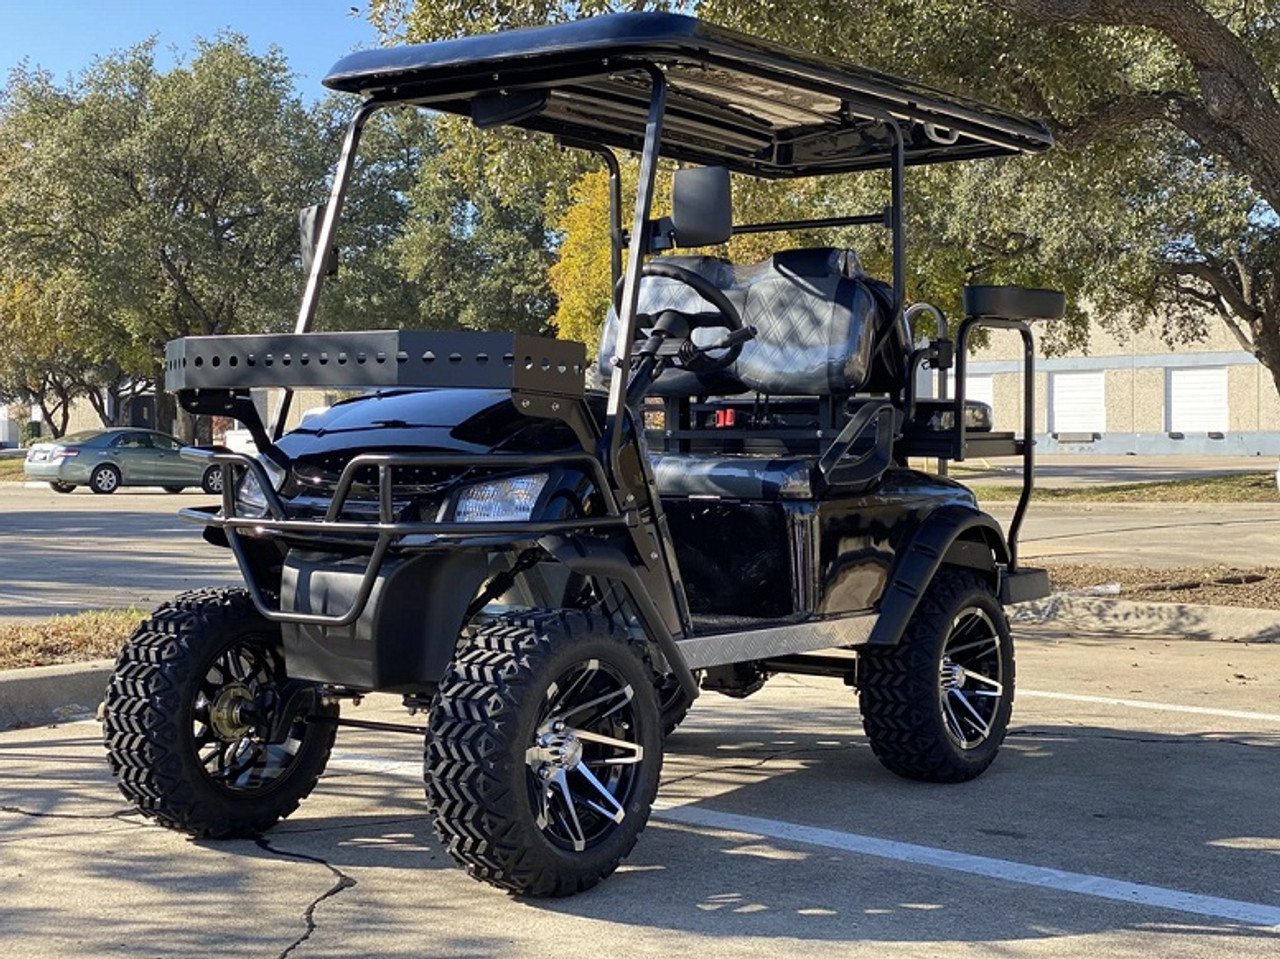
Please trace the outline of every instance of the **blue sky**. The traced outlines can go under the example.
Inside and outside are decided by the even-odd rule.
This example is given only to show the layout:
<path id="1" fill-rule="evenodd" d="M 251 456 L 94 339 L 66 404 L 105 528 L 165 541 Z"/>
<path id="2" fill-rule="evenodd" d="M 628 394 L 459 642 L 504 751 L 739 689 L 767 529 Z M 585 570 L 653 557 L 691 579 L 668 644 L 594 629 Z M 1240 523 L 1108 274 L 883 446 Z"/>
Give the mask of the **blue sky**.
<path id="1" fill-rule="evenodd" d="M 195 37 L 213 38 L 220 30 L 230 29 L 247 36 L 251 49 L 262 54 L 272 43 L 281 48 L 296 74 L 295 85 L 303 99 L 317 99 L 323 92 L 319 82 L 333 64 L 351 49 L 375 47 L 378 37 L 365 16 L 367 4 L 358 0 L 103 0 L 0 0 L 0 82 L 23 60 L 51 71 L 59 82 L 89 66 L 94 59 L 158 35 L 158 65 L 163 69 L 172 64 L 171 47 L 189 57 Z M 349 15 L 352 6 L 359 6 L 360 17 Z"/>

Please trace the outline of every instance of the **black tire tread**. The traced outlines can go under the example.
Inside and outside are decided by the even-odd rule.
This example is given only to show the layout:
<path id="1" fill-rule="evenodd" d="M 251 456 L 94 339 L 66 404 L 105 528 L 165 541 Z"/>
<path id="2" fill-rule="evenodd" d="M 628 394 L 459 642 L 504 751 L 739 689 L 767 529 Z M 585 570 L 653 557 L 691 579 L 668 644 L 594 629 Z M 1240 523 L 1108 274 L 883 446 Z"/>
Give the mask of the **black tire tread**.
<path id="1" fill-rule="evenodd" d="M 991 597 L 991 589 L 978 573 L 953 567 L 941 567 L 919 604 L 897 647 L 861 650 L 859 668 L 859 698 L 864 730 L 879 761 L 889 770 L 906 778 L 926 782 L 955 783 L 968 781 L 980 775 L 992 761 L 1005 732 L 1001 728 L 990 749 L 983 749 L 978 757 L 962 756 L 937 728 L 938 664 L 938 620 L 949 617 L 975 590 Z M 1007 679 L 1012 696 L 1013 675 Z"/>
<path id="2" fill-rule="evenodd" d="M 141 622 L 119 656 L 106 691 L 103 732 L 108 761 L 121 793 L 145 815 L 164 826 L 204 839 L 256 836 L 293 812 L 316 785 L 331 750 L 337 728 L 329 724 L 312 726 L 287 779 L 264 795 L 241 801 L 213 798 L 193 774 L 189 743 L 184 742 L 184 730 L 189 728 L 189 717 L 183 715 L 186 684 L 197 680 L 210 658 L 210 638 L 261 619 L 245 589 L 203 589 L 182 593 L 158 607 L 147 620 Z M 336 716 L 336 706 L 326 710 Z"/>
<path id="3" fill-rule="evenodd" d="M 645 796 L 637 827 L 601 862 L 579 871 L 546 869 L 538 843 L 531 842 L 516 810 L 523 800 L 508 785 L 513 779 L 508 737 L 539 668 L 561 646 L 591 637 L 610 636 L 649 670 L 639 652 L 602 618 L 582 611 L 539 611 L 499 621 L 479 631 L 460 651 L 440 685 L 431 713 L 424 757 L 424 781 L 435 832 L 451 856 L 475 878 L 508 891 L 529 896 L 564 896 L 587 890 L 609 875 L 632 849 L 648 818 L 652 795 Z M 651 779 L 656 793 L 657 770 Z M 661 765 L 659 750 L 652 761 Z"/>

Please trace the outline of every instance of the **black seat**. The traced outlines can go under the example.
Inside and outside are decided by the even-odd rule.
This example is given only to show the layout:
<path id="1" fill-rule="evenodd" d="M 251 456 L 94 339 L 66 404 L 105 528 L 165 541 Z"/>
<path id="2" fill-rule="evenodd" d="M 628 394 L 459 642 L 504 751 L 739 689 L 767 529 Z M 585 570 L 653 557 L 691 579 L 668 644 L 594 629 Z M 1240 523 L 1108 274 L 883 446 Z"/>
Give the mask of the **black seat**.
<path id="1" fill-rule="evenodd" d="M 854 252 L 833 247 L 784 251 L 747 267 L 708 256 L 675 256 L 666 260 L 711 280 L 737 306 L 744 323 L 758 331 L 728 368 L 708 375 L 668 369 L 654 382 L 650 395 L 681 399 L 700 396 L 730 396 L 747 392 L 779 396 L 819 398 L 849 396 L 861 392 L 896 392 L 906 384 L 911 335 L 894 303 L 890 287 L 865 275 Z M 823 484 L 813 479 L 817 455 L 782 457 L 665 452 L 652 458 L 660 495 L 742 499 L 811 498 Z M 638 313 L 655 317 L 668 308 L 691 313 L 705 312 L 709 306 L 687 285 L 665 277 L 644 277 L 640 283 Z M 608 378 L 619 319 L 611 309 L 599 351 L 600 371 Z M 697 329 L 692 335 L 701 346 L 717 342 L 724 334 L 715 329 Z"/>
<path id="2" fill-rule="evenodd" d="M 674 370 L 665 371 L 650 389 L 651 396 L 731 395 L 751 391 L 775 395 L 832 396 L 864 391 L 890 391 L 902 388 L 910 349 L 910 333 L 896 310 L 889 287 L 865 275 L 854 252 L 833 247 L 782 251 L 757 264 L 741 266 L 716 257 L 678 256 L 664 259 L 709 279 L 737 306 L 745 324 L 758 330 L 755 338 L 744 345 L 738 359 L 727 369 L 707 376 Z M 638 313 L 656 316 L 668 308 L 693 313 L 707 311 L 707 305 L 689 286 L 665 277 L 644 277 L 640 283 Z M 618 320 L 611 308 L 598 352 L 601 376 L 610 377 Z M 707 346 L 723 336 L 719 330 L 695 330 L 694 341 Z"/>
<path id="3" fill-rule="evenodd" d="M 655 454 L 650 455 L 656 485 L 661 496 L 708 497 L 749 500 L 813 499 L 812 470 L 816 457 L 793 457 L 769 458 L 757 456 L 669 453 Z"/>

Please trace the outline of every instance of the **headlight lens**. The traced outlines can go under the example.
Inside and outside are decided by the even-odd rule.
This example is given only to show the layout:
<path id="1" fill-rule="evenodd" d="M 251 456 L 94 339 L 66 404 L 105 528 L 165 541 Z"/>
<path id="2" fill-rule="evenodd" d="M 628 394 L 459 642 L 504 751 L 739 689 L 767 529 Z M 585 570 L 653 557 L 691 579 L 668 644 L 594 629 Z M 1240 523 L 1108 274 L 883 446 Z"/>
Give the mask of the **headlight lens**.
<path id="1" fill-rule="evenodd" d="M 522 521 L 530 519 L 539 497 L 549 478 L 547 474 L 531 474 L 480 483 L 463 488 L 458 495 L 454 516 L 456 522 L 505 522 Z"/>
<path id="2" fill-rule="evenodd" d="M 248 468 L 238 482 L 236 492 L 236 500 L 237 512 L 249 516 L 265 516 L 268 511 L 267 499 L 259 481 L 257 472 Z M 260 454 L 254 458 L 262 465 L 274 491 L 279 491 L 287 475 L 286 471 L 265 455 Z"/>

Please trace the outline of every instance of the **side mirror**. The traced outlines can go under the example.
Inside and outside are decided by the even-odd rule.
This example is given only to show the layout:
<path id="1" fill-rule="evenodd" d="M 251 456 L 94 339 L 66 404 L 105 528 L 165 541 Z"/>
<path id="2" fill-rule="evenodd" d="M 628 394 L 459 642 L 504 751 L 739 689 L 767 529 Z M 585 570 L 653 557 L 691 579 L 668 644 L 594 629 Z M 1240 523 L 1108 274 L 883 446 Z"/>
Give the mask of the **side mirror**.
<path id="1" fill-rule="evenodd" d="M 686 248 L 716 245 L 727 242 L 732 234 L 732 209 L 729 171 L 723 167 L 705 167 L 678 170 L 673 177 L 672 220 L 676 245 Z"/>
<path id="2" fill-rule="evenodd" d="M 304 275 L 309 275 L 316 255 L 316 248 L 326 204 L 321 203 L 304 208 L 299 212 L 299 221 L 301 257 Z M 335 276 L 338 271 L 338 260 L 336 246 L 330 250 L 326 260 L 324 272 L 326 276 Z"/>

